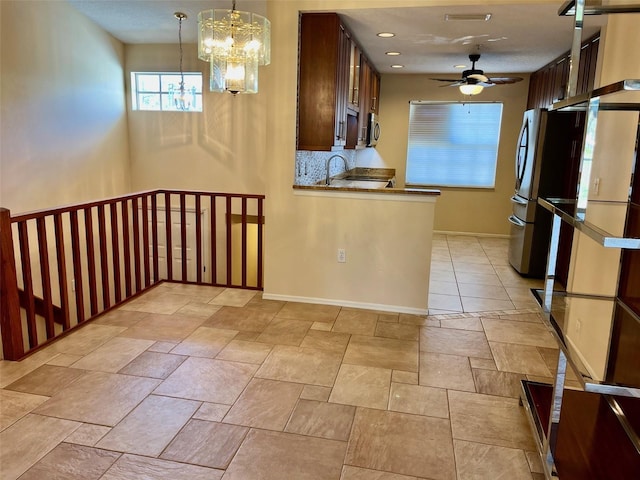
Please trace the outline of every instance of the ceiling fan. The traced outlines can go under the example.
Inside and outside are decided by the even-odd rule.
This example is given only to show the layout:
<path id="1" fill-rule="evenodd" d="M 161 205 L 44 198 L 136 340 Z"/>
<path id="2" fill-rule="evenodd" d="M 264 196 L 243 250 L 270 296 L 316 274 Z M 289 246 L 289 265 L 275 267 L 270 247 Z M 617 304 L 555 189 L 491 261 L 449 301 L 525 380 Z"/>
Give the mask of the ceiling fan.
<path id="1" fill-rule="evenodd" d="M 475 68 L 475 64 L 480 58 L 480 54 L 470 54 L 469 58 L 472 63 L 471 69 L 463 71 L 461 79 L 457 80 L 438 78 L 430 78 L 433 80 L 445 82 L 449 82 L 449 86 L 457 86 L 463 94 L 470 95 L 474 95 L 478 94 L 486 87 L 490 87 L 496 85 L 516 83 L 524 79 L 520 77 L 487 77 L 482 70 Z"/>

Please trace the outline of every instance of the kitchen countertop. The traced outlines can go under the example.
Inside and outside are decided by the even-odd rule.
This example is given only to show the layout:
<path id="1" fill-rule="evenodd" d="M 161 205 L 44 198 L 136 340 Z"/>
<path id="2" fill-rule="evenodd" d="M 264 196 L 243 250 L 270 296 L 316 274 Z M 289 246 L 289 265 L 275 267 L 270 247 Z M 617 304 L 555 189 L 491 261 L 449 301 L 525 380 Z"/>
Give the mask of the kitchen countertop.
<path id="1" fill-rule="evenodd" d="M 300 190 L 326 192 L 366 192 L 384 194 L 398 194 L 415 195 L 436 196 L 440 195 L 440 190 L 432 189 L 402 188 L 386 187 L 389 181 L 395 182 L 395 169 L 385 168 L 372 168 L 356 167 L 356 168 L 332 177 L 330 179 L 333 184 L 327 185 L 322 181 L 312 185 L 293 185 L 293 189 Z"/>

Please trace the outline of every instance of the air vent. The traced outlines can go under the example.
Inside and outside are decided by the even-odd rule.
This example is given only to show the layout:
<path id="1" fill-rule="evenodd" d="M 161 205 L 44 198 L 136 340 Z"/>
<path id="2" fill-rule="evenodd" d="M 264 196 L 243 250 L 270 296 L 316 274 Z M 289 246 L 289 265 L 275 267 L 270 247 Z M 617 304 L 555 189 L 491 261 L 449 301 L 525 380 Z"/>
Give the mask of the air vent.
<path id="1" fill-rule="evenodd" d="M 492 13 L 481 13 L 477 14 L 445 14 L 445 21 L 489 21 L 492 16 Z"/>

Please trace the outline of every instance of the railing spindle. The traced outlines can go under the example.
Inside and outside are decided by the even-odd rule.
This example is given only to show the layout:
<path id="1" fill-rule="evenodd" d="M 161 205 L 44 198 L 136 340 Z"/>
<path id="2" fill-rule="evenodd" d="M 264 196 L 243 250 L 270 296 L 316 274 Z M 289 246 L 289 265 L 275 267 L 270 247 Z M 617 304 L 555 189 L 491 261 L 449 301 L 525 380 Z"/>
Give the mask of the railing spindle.
<path id="1" fill-rule="evenodd" d="M 139 216 L 138 207 L 138 197 L 132 199 L 132 212 L 133 234 L 134 265 L 135 285 L 135 293 L 140 292 L 142 288 L 141 269 L 141 265 L 140 234 Z"/>
<path id="2" fill-rule="evenodd" d="M 242 280 L 242 286 L 243 288 L 247 286 L 247 198 L 242 196 L 241 206 L 242 210 L 241 215 L 242 220 L 241 227 L 241 258 Z"/>
<path id="3" fill-rule="evenodd" d="M 110 291 L 108 265 L 108 256 L 106 238 L 106 223 L 105 208 L 102 204 L 98 206 L 98 217 L 99 239 L 101 274 L 103 309 L 108 309 L 110 306 Z"/>
<path id="4" fill-rule="evenodd" d="M 23 308 L 25 308 L 29 346 L 32 348 L 38 344 L 37 335 L 35 303 L 33 289 L 33 283 L 28 232 L 28 226 L 27 221 L 18 222 L 19 245 L 20 244 L 24 297 Z"/>
<path id="5" fill-rule="evenodd" d="M 171 212 L 171 195 L 169 192 L 165 192 L 165 230 L 166 234 L 165 245 L 165 252 L 167 273 L 167 277 L 169 281 L 173 281 L 172 244 L 172 235 Z"/>
<path id="6" fill-rule="evenodd" d="M 48 339 L 55 336 L 54 318 L 54 314 L 51 290 L 51 283 L 47 236 L 46 231 L 46 217 L 38 217 L 36 220 L 39 249 L 39 256 L 42 282 L 44 313 L 46 335 Z"/>
<path id="7" fill-rule="evenodd" d="M 128 299 L 132 295 L 131 280 L 131 251 L 129 229 L 130 231 L 129 218 L 129 200 L 124 200 L 121 204 L 122 222 L 123 230 L 122 234 L 123 242 L 124 266 L 125 272 L 125 294 Z"/>
<path id="8" fill-rule="evenodd" d="M 110 203 L 111 239 L 113 259 L 113 271 L 114 293 L 116 303 L 120 303 L 122 300 L 121 275 L 120 255 L 119 238 L 118 218 L 117 209 L 117 203 Z"/>
<path id="9" fill-rule="evenodd" d="M 150 265 L 149 233 L 149 229 L 148 208 L 148 198 L 145 194 L 142 198 L 142 209 L 143 249 L 144 281 L 145 288 L 151 284 Z"/>
<path id="10" fill-rule="evenodd" d="M 2 331 L 2 341 L 4 357 L 7 360 L 18 360 L 24 356 L 23 334 L 20 316 L 20 304 L 16 271 L 10 211 L 4 208 L 0 208 L 0 327 Z"/>
<path id="11" fill-rule="evenodd" d="M 154 274 L 153 278 L 155 283 L 160 280 L 159 271 L 158 238 L 158 226 L 157 203 L 157 195 L 154 193 L 151 198 L 151 211 L 152 233 L 153 255 L 153 270 Z"/>
<path id="12" fill-rule="evenodd" d="M 84 322 L 85 318 L 84 305 L 83 282 L 80 251 L 80 239 L 77 210 L 71 210 L 70 216 L 72 248 L 74 279 L 76 306 L 77 322 L 80 323 Z"/>
<path id="13" fill-rule="evenodd" d="M 262 290 L 263 286 L 263 218 L 263 201 L 260 197 L 257 200 L 258 205 L 257 212 L 258 217 L 257 226 L 257 288 Z"/>
<path id="14" fill-rule="evenodd" d="M 54 226 L 56 242 L 56 247 L 58 270 L 58 277 L 62 315 L 62 324 L 63 330 L 68 330 L 70 327 L 69 304 L 68 291 L 68 285 L 66 267 L 66 261 L 64 239 L 62 216 L 61 212 L 54 215 Z"/>
<path id="15" fill-rule="evenodd" d="M 201 210 L 201 196 L 196 194 L 195 201 L 195 223 L 196 233 L 195 231 L 196 239 L 196 281 L 198 284 L 202 283 L 202 271 L 203 267 L 202 262 L 202 233 Z"/>
<path id="16" fill-rule="evenodd" d="M 181 249 L 181 257 L 182 277 L 182 281 L 186 282 L 188 278 L 187 273 L 187 244 L 186 221 L 186 196 L 182 193 L 179 198 L 180 200 L 180 227 Z"/>
<path id="17" fill-rule="evenodd" d="M 217 245 L 216 236 L 217 232 L 216 217 L 216 196 L 211 194 L 210 199 L 211 204 L 210 211 L 210 228 L 211 258 L 211 284 L 216 286 L 217 282 Z"/>
<path id="18" fill-rule="evenodd" d="M 96 274 L 95 257 L 93 233 L 92 207 L 84 208 L 87 256 L 89 283 L 90 308 L 91 316 L 98 314 L 97 295 L 97 287 Z"/>
<path id="19" fill-rule="evenodd" d="M 227 277 L 226 281 L 227 285 L 233 285 L 232 278 L 232 229 L 231 231 L 232 223 L 232 200 L 230 196 L 226 196 L 226 216 L 225 214 L 226 221 L 226 271 Z"/>

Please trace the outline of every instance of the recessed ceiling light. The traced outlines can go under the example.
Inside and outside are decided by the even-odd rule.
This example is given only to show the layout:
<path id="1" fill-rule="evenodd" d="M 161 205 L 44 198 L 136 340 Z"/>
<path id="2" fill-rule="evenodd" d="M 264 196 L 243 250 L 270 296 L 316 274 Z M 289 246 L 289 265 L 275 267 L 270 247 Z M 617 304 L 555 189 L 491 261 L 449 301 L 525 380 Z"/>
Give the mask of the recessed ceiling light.
<path id="1" fill-rule="evenodd" d="M 377 34 L 378 37 L 385 38 L 390 38 L 395 36 L 395 34 L 390 32 L 381 32 Z"/>
<path id="2" fill-rule="evenodd" d="M 466 65 L 462 64 L 456 64 L 458 65 L 454 65 L 453 68 L 462 69 L 467 67 Z"/>
<path id="3" fill-rule="evenodd" d="M 445 21 L 487 21 L 491 19 L 492 15 L 491 13 L 480 13 L 478 14 L 445 14 Z"/>
<path id="4" fill-rule="evenodd" d="M 389 52 L 385 52 L 386 55 L 391 56 L 398 56 L 402 54 L 400 52 L 390 51 Z"/>
<path id="5" fill-rule="evenodd" d="M 400 68 L 404 68 L 404 65 L 396 64 L 392 65 L 391 64 L 391 68 L 400 69 Z"/>

